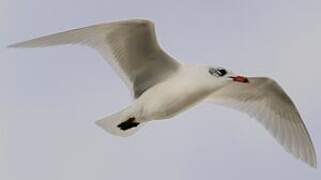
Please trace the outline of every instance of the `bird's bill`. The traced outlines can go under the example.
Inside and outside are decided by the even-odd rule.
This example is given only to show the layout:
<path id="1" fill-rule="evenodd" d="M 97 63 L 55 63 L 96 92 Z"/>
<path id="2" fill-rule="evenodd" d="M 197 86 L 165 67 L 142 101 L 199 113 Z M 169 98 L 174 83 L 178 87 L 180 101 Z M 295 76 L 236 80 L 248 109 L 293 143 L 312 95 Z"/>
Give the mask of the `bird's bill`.
<path id="1" fill-rule="evenodd" d="M 229 78 L 230 78 L 234 81 L 244 83 L 249 83 L 249 81 L 247 77 L 241 76 L 229 76 Z"/>

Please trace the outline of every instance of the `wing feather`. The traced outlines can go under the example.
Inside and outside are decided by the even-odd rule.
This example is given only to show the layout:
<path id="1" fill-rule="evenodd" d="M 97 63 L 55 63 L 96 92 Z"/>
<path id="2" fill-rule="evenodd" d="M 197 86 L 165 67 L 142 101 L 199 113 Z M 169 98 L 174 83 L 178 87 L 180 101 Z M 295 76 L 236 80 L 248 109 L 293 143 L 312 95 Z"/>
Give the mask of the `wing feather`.
<path id="1" fill-rule="evenodd" d="M 313 167 L 317 166 L 316 154 L 310 137 L 307 130 L 297 109 L 292 101 L 280 86 L 274 81 L 268 78 L 249 78 L 249 83 L 238 83 L 232 82 L 226 85 L 226 86 L 215 92 L 210 96 L 208 100 L 215 103 L 236 109 L 237 110 L 244 112 L 258 120 L 285 149 L 287 151 L 308 164 Z"/>
<path id="2" fill-rule="evenodd" d="M 102 24 L 71 30 L 38 38 L 31 40 L 14 44 L 9 46 L 11 48 L 28 48 L 54 46 L 65 44 L 79 44 L 91 47 L 97 50 L 112 66 L 115 69 L 126 84 L 132 91 L 134 97 L 138 97 L 147 89 L 169 77 L 172 74 L 176 72 L 180 64 L 164 52 L 160 47 L 157 41 L 155 33 L 154 24 L 148 20 L 135 19 L 131 20 L 128 20 Z"/>

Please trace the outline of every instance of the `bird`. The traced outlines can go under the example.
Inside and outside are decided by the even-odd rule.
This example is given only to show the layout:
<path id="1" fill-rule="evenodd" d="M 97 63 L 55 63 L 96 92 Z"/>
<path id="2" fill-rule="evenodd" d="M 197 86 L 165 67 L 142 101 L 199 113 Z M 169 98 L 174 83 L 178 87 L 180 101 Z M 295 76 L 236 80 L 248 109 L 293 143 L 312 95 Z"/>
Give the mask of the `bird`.
<path id="1" fill-rule="evenodd" d="M 160 47 L 156 35 L 154 22 L 146 19 L 127 19 L 118 21 L 109 22 L 52 34 L 30 40 L 9 45 L 8 48 L 30 48 L 72 44 L 82 45 L 95 49 L 110 64 L 130 90 L 133 98 L 132 103 L 121 110 L 96 121 L 97 125 L 113 135 L 124 137 L 132 135 L 145 124 L 154 120 L 168 119 L 202 102 L 209 102 L 238 110 L 245 113 L 254 118 L 271 134 L 284 149 L 313 168 L 317 167 L 316 153 L 312 141 L 305 125 L 294 103 L 286 93 L 276 81 L 267 77 L 248 77 L 236 74 L 230 70 L 220 66 L 183 63 L 169 55 Z"/>

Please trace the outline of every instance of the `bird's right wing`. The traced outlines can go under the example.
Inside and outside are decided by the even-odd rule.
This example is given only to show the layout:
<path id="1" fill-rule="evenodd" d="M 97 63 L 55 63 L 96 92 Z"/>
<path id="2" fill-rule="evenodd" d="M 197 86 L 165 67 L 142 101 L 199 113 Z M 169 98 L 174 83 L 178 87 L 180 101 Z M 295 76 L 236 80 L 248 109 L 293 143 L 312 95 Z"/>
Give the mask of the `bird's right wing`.
<path id="1" fill-rule="evenodd" d="M 296 157 L 304 161 L 313 167 L 317 166 L 316 154 L 310 137 L 297 109 L 292 101 L 284 91 L 273 79 L 255 77 L 253 78 L 248 78 L 249 83 L 231 82 L 211 95 L 208 100 L 212 102 L 239 110 L 246 113 L 255 118 L 270 132 L 285 149 Z"/>
<path id="2" fill-rule="evenodd" d="M 153 23 L 147 20 L 134 19 L 136 20 L 130 20 L 101 24 L 63 32 L 38 38 L 31 40 L 14 44 L 7 47 L 31 48 L 34 47 L 44 47 L 65 44 L 82 44 L 96 49 L 114 68 L 132 91 L 132 92 L 135 97 L 139 97 L 144 91 L 168 77 L 177 70 L 179 63 L 164 52 L 160 47 L 157 41 Z"/>

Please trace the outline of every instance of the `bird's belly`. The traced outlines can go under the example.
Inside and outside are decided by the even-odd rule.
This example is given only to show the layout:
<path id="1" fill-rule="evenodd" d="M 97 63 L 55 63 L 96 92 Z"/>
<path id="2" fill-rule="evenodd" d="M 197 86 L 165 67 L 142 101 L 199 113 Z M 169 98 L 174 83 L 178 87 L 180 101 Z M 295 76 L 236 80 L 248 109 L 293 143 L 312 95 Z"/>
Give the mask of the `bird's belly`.
<path id="1" fill-rule="evenodd" d="M 199 97 L 195 97 L 193 98 L 187 97 L 183 98 L 175 96 L 172 100 L 168 101 L 162 101 L 158 107 L 159 108 L 153 108 L 152 111 L 152 118 L 155 119 L 167 119 L 172 117 L 194 105 L 195 105 L 203 99 L 204 98 Z"/>
<path id="2" fill-rule="evenodd" d="M 183 85 L 185 84 L 180 84 L 168 86 L 165 85 L 149 89 L 149 90 L 142 95 L 141 100 L 141 105 L 145 118 L 148 120 L 168 119 L 196 104 L 208 96 L 209 92 L 198 87 L 187 87 Z"/>

